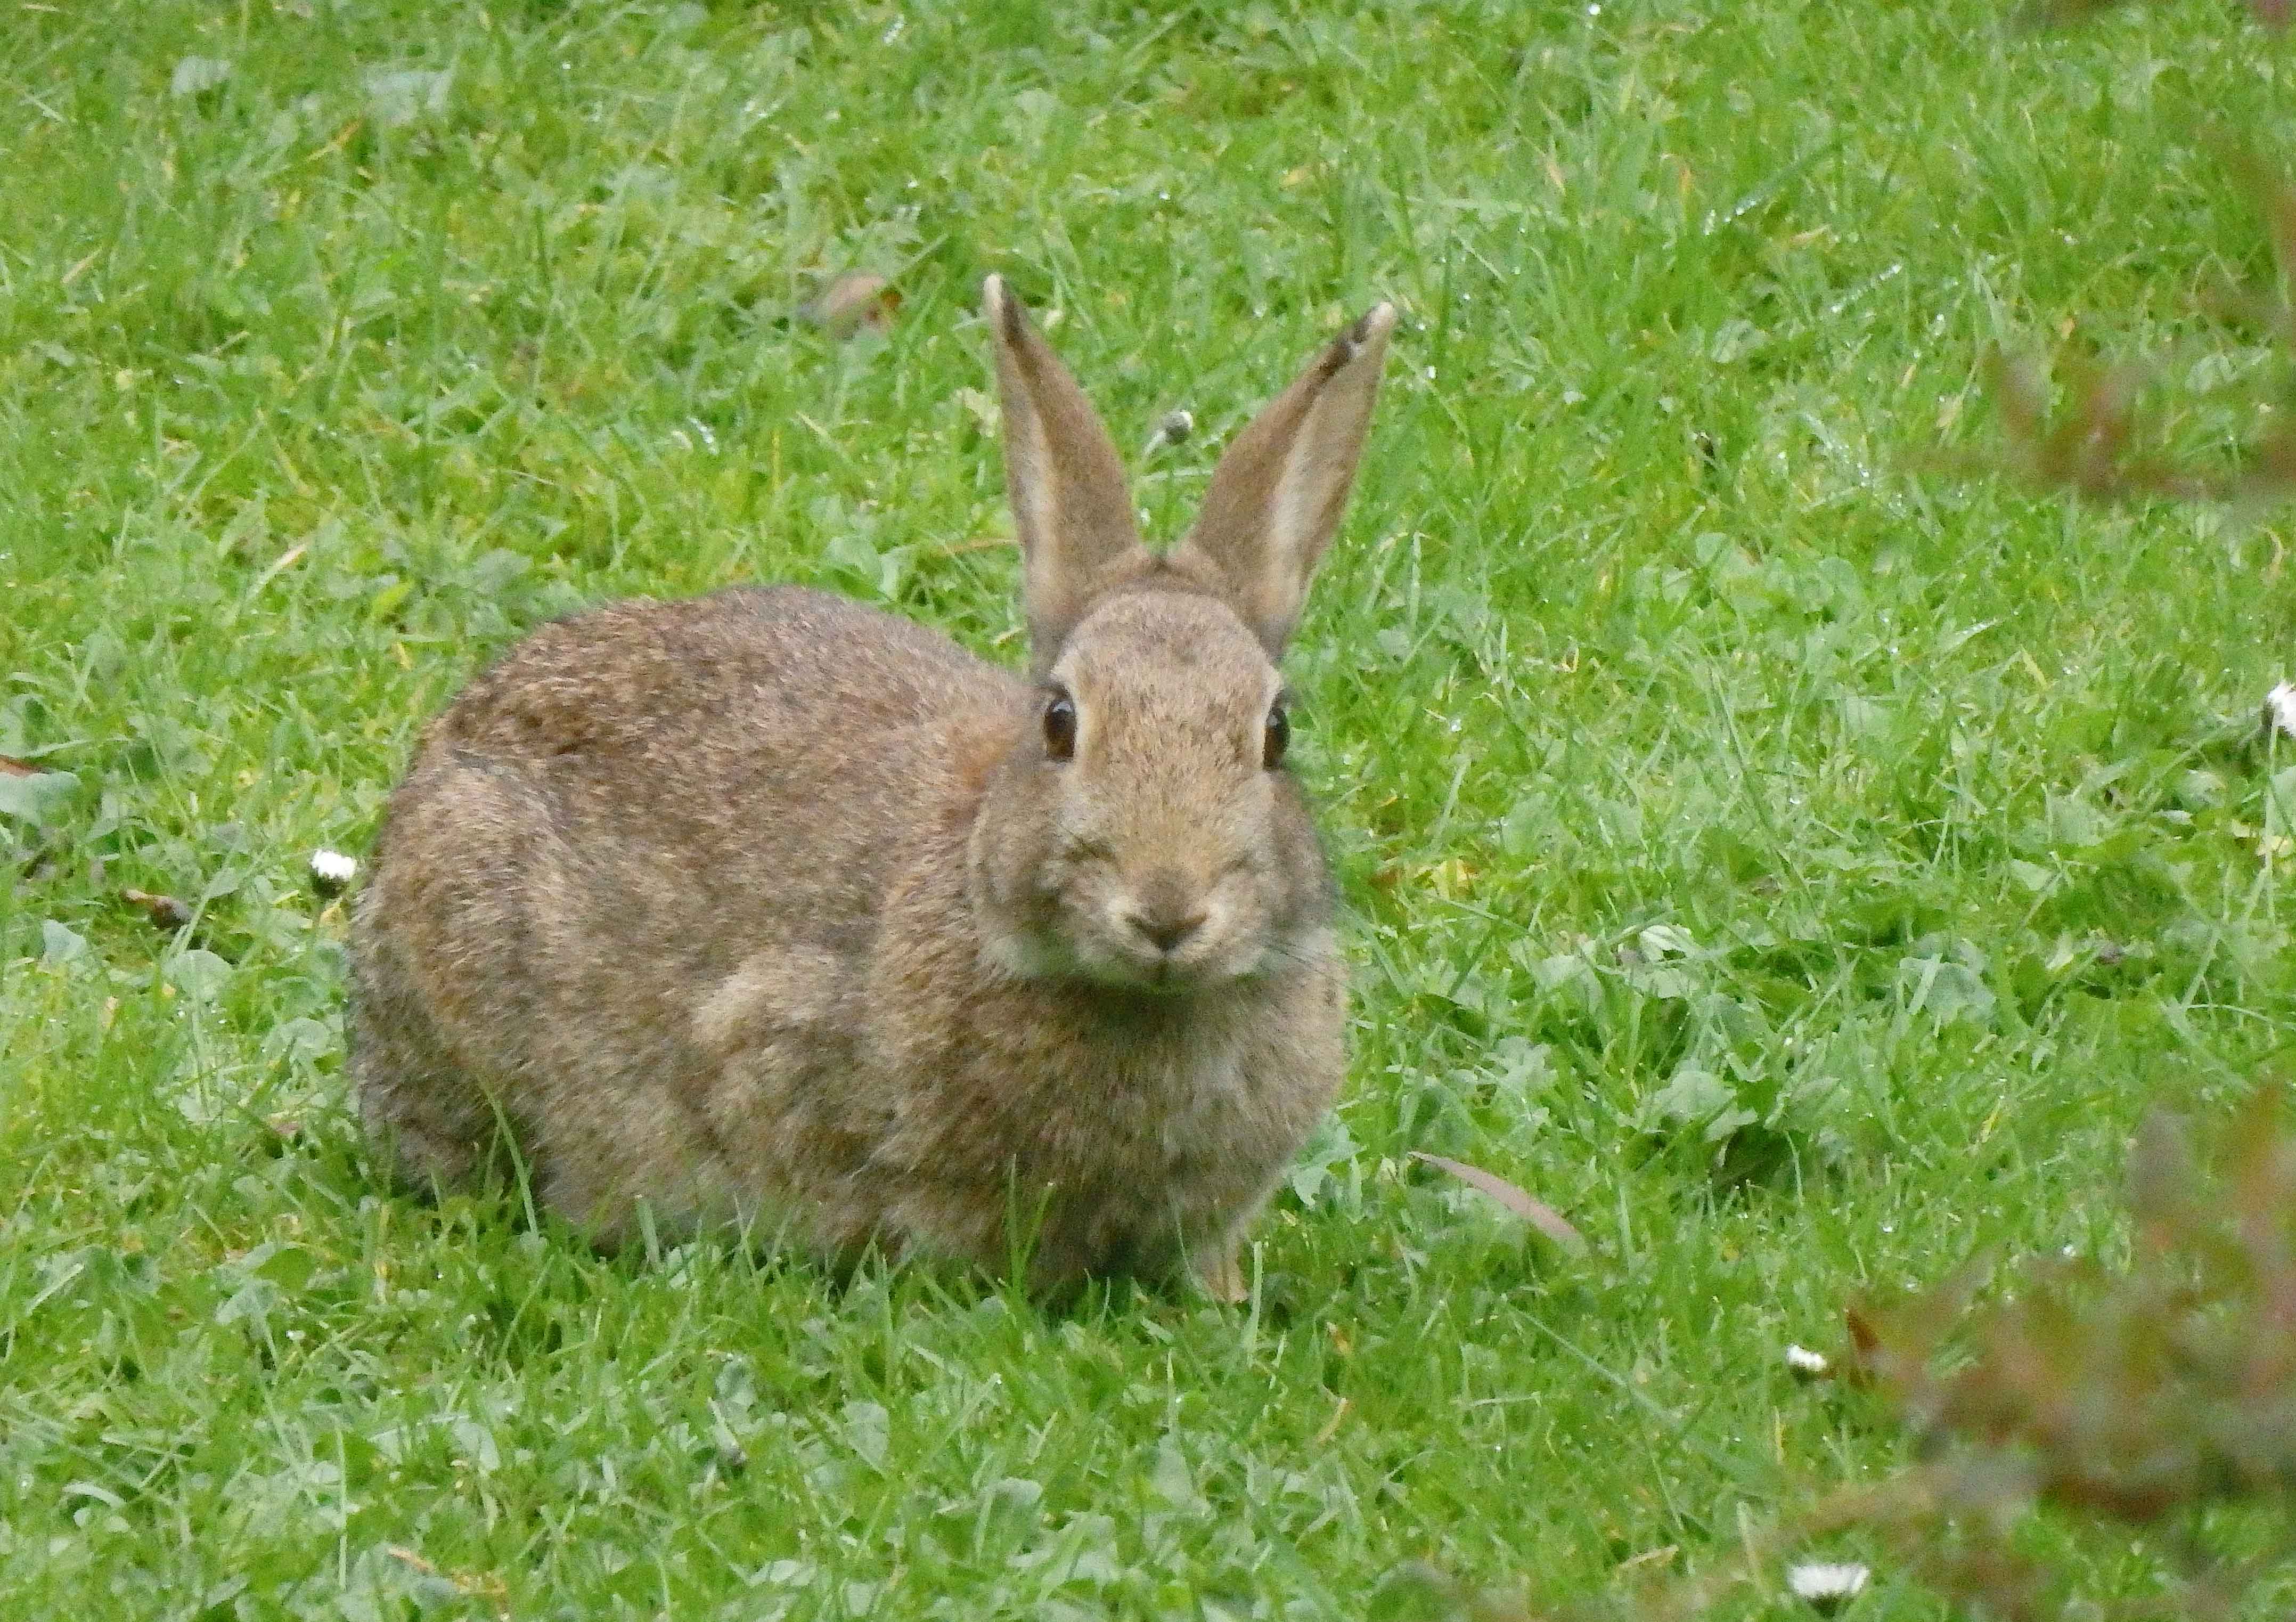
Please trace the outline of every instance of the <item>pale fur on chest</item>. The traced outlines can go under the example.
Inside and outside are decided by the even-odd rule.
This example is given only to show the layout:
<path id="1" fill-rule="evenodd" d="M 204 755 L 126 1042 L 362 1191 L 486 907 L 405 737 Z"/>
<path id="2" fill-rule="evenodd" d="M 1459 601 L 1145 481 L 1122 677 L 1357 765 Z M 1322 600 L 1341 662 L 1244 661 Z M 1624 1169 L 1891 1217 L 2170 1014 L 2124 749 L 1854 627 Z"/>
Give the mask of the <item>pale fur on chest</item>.
<path id="1" fill-rule="evenodd" d="M 1255 1208 L 1336 1086 L 1341 1066 L 1337 961 L 1327 931 L 1275 979 L 1210 989 L 1168 1004 L 1080 1000 L 1075 986 L 1021 980 L 942 944 L 880 955 L 867 965 L 807 947 L 758 952 L 700 1003 L 694 1032 L 734 1084 L 718 1089 L 718 1143 L 732 1154 L 709 1180 L 747 1213 L 809 1208 L 816 1241 L 834 1251 L 874 1238 L 898 1249 L 914 1244 L 992 1266 L 1004 1259 L 1012 1219 L 1037 1224 L 1038 1253 L 1057 1272 L 1125 1260 L 1153 1268 L 1181 1249 L 1210 1248 Z M 807 1139 L 842 1138 L 860 1157 L 840 1167 L 794 1163 L 779 1150 L 800 1116 L 812 1118 Z M 820 1037 L 835 1023 L 850 1069 L 824 1075 Z"/>
<path id="2" fill-rule="evenodd" d="M 962 1016 L 937 1020 L 895 1018 L 872 1027 L 868 1070 L 902 1097 L 898 1122 L 876 1158 L 909 1192 L 893 1203 L 892 1220 L 922 1232 L 962 1229 L 982 1260 L 1006 1242 L 1000 1225 L 1009 1203 L 1039 1222 L 1038 1257 L 1052 1273 L 1107 1266 L 1128 1257 L 1152 1271 L 1177 1249 L 1215 1249 L 1255 1210 L 1336 1089 L 1343 1064 L 1340 966 L 1327 930 L 1278 975 L 1214 988 L 1162 1005 L 1080 997 L 1075 984 L 1018 980 L 972 958 Z M 929 985 L 948 996 L 965 976 L 938 952 L 893 955 L 908 996 L 870 999 L 880 1009 L 910 1010 Z M 957 1208 L 967 1205 L 990 1220 L 955 1224 Z"/>

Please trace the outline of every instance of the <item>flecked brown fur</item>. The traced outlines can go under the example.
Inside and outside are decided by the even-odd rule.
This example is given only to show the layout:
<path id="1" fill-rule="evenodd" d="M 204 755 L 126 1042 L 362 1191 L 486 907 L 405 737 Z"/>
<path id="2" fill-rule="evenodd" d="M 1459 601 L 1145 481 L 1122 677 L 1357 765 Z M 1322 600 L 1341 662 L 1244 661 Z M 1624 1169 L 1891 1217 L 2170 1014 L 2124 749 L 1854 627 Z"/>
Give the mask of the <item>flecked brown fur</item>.
<path id="1" fill-rule="evenodd" d="M 1037 682 L 1021 681 L 910 622 L 808 589 L 736 589 L 686 602 L 618 604 L 537 631 L 432 722 L 391 802 L 353 928 L 352 1069 L 363 1119 L 402 1176 L 452 1187 L 521 1158 L 538 1200 L 613 1245 L 635 1232 L 642 1206 L 661 1232 L 734 1223 L 834 1259 L 873 1245 L 1002 1270 L 1024 1251 L 1032 1285 L 1059 1288 L 1087 1274 L 1195 1272 L 1218 1294 L 1236 1292 L 1239 1240 L 1342 1079 L 1345 991 L 1324 862 L 1297 783 L 1262 758 L 1281 685 L 1274 663 L 1345 502 L 1394 315 L 1382 305 L 1327 349 L 1222 460 L 1197 532 L 1161 560 L 1140 544 L 1115 451 L 1084 397 L 1000 282 L 987 286 Z"/>

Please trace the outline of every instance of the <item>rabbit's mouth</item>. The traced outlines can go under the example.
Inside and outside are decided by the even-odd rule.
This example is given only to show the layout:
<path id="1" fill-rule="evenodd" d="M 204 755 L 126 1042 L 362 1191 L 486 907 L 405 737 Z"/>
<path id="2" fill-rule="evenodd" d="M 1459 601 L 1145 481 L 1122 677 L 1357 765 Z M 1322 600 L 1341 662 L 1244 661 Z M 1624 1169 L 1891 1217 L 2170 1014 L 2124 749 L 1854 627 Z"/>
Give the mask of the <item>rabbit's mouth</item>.
<path id="1" fill-rule="evenodd" d="M 1095 942 L 1096 950 L 1070 953 L 1071 973 L 1109 989 L 1148 994 L 1159 997 L 1179 997 L 1233 977 L 1218 963 L 1204 961 L 1192 954 L 1185 957 L 1168 952 L 1151 955 Z"/>
<path id="2" fill-rule="evenodd" d="M 1183 946 L 1160 947 L 1137 939 L 1135 930 L 1119 935 L 1109 930 L 1076 954 L 1078 972 L 1106 987 L 1140 993 L 1159 998 L 1181 997 L 1249 978 L 1262 967 L 1265 955 L 1226 932 L 1190 939 Z"/>
<path id="3" fill-rule="evenodd" d="M 1148 964 L 1138 966 L 1117 982 L 1127 988 L 1140 990 L 1159 996 L 1179 996 L 1200 988 L 1217 977 L 1206 975 L 1197 968 L 1181 965 L 1168 956 Z"/>
<path id="4" fill-rule="evenodd" d="M 1204 943 L 1193 943 L 1186 952 L 1142 950 L 1119 938 L 1103 938 L 1101 931 L 1063 930 L 1054 927 L 998 932 L 988 940 L 989 955 L 1002 969 L 1024 979 L 1078 979 L 1102 988 L 1163 999 L 1182 997 L 1249 975 L 1254 965 L 1233 963 L 1231 952 L 1202 950 Z"/>

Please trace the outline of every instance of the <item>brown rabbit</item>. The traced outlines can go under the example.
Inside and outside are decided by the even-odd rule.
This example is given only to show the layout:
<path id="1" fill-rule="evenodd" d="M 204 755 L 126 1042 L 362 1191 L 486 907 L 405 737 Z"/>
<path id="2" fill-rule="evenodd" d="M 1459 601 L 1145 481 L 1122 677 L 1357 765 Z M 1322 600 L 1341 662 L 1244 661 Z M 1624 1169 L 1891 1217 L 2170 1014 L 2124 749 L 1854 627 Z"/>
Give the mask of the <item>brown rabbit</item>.
<path id="1" fill-rule="evenodd" d="M 691 602 L 620 603 L 537 630 L 430 724 L 389 812 L 352 928 L 352 1072 L 365 1126 L 403 1176 L 453 1187 L 520 1154 L 539 1201 L 613 1246 L 649 1218 L 664 1233 L 734 1223 L 838 1259 L 873 1245 L 1004 1270 L 1023 1252 L 1032 1287 L 1061 1287 L 1087 1274 L 1199 1274 L 1216 1294 L 1236 1296 L 1240 1238 L 1343 1077 L 1344 988 L 1329 878 L 1306 800 L 1285 769 L 1285 693 L 1275 663 L 1340 518 L 1360 452 L 1394 313 L 1382 303 L 1341 336 L 1226 452 L 1190 537 L 1160 558 L 1138 538 L 1120 462 L 1088 402 L 999 278 L 985 284 L 1034 660 L 1024 681 L 914 623 L 811 589 L 732 589 Z"/>

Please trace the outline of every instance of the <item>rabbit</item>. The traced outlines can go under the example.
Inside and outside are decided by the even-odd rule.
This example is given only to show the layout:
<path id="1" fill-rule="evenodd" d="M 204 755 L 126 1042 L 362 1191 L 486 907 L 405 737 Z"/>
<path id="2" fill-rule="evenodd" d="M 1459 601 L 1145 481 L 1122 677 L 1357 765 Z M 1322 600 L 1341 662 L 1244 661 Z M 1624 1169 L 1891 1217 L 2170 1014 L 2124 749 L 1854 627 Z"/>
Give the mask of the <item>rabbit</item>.
<path id="1" fill-rule="evenodd" d="M 387 811 L 351 925 L 350 1074 L 365 1134 L 403 1184 L 449 1189 L 521 1168 L 535 1198 L 602 1247 L 731 1224 L 840 1266 L 868 1252 L 934 1258 L 1053 1292 L 1092 1276 L 1132 1276 L 1240 1298 L 1239 1242 L 1343 1079 L 1346 993 L 1331 878 L 1307 799 L 1283 762 L 1290 726 L 1277 660 L 1341 517 L 1361 453 L 1395 310 L 1382 302 L 1348 328 L 1226 450 L 1188 537 L 1160 556 L 1140 540 L 1119 458 L 1094 409 L 1002 279 L 984 283 L 1032 660 L 1025 680 L 909 620 L 808 587 L 734 587 L 686 602 L 622 602 L 539 628 L 479 677 L 428 727 Z"/>

